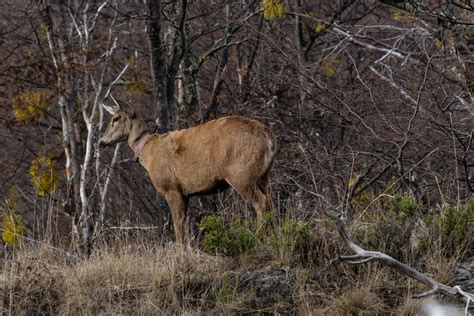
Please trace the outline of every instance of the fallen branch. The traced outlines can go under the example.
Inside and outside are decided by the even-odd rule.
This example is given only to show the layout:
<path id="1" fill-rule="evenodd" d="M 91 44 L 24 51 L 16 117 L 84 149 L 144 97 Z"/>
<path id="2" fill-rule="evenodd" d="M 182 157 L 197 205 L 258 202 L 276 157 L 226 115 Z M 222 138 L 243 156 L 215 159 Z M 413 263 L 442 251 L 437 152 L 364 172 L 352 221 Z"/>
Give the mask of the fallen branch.
<path id="1" fill-rule="evenodd" d="M 409 277 L 419 281 L 430 287 L 430 290 L 413 295 L 414 298 L 419 298 L 437 294 L 442 294 L 454 298 L 463 300 L 469 307 L 474 301 L 474 293 L 466 292 L 459 286 L 454 286 L 452 287 L 439 282 L 430 277 L 399 261 L 384 253 L 376 251 L 368 251 L 353 242 L 350 238 L 344 225 L 344 218 L 338 213 L 327 210 L 325 210 L 325 214 L 332 219 L 335 223 L 338 231 L 345 244 L 355 253 L 354 255 L 338 256 L 330 262 L 347 261 L 352 264 L 360 264 L 372 261 L 380 261 L 394 268 L 403 274 Z"/>

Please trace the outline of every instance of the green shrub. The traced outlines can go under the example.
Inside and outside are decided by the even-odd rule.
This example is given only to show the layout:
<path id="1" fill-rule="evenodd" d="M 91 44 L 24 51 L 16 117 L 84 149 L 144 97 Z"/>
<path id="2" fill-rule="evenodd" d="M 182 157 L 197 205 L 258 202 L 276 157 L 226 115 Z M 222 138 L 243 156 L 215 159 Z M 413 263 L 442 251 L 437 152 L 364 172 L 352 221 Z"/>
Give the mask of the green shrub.
<path id="1" fill-rule="evenodd" d="M 252 252 L 255 247 L 256 240 L 256 236 L 254 232 L 250 228 L 250 223 L 239 220 L 235 220 L 231 225 L 231 233 L 233 237 L 234 244 L 234 248 L 238 251 L 239 254 L 242 253 Z"/>
<path id="2" fill-rule="evenodd" d="M 286 219 L 281 222 L 275 228 L 267 237 L 267 242 L 271 247 L 274 255 L 277 255 L 279 260 L 284 264 L 288 264 L 296 260 L 302 259 L 307 256 L 307 255 L 313 236 L 307 224 L 300 224 L 294 220 L 290 219 Z"/>
<path id="3" fill-rule="evenodd" d="M 438 239 L 447 255 L 451 255 L 465 249 L 472 249 L 474 240 L 473 236 L 474 230 L 474 199 L 472 199 L 465 204 L 458 207 L 448 206 L 438 213 L 431 211 L 425 216 L 425 221 L 429 228 L 430 232 L 427 243 L 429 245 L 433 245 Z"/>
<path id="4" fill-rule="evenodd" d="M 372 249 L 385 252 L 392 256 L 401 258 L 409 243 L 412 230 L 417 218 L 420 208 L 414 197 L 410 195 L 404 196 L 401 194 L 396 194 L 382 203 L 386 211 L 382 214 L 373 214 L 368 217 L 368 223 L 357 227 L 355 234 L 356 239 L 369 249 Z"/>
<path id="5" fill-rule="evenodd" d="M 417 203 L 415 199 L 412 195 L 404 196 L 400 194 L 396 194 L 387 200 L 384 204 L 386 210 L 389 217 L 394 218 L 398 220 L 403 221 L 413 218 L 414 215 L 416 215 L 420 208 L 419 204 Z"/>
<path id="6" fill-rule="evenodd" d="M 471 238 L 474 230 L 474 199 L 471 199 L 469 202 L 461 206 L 458 210 L 457 214 L 453 214 L 456 221 L 454 221 L 454 225 L 450 227 L 446 227 L 445 232 L 449 232 L 451 229 L 454 233 L 455 237 L 454 239 L 457 245 L 461 245 L 467 238 Z"/>
<path id="7" fill-rule="evenodd" d="M 278 222 L 269 214 L 265 214 L 263 223 L 257 225 L 253 220 L 235 220 L 229 225 L 226 224 L 221 216 L 208 216 L 203 219 L 199 226 L 203 234 L 203 241 L 202 246 L 204 251 L 211 253 L 218 253 L 234 257 L 245 254 L 255 257 L 267 256 L 276 259 L 285 264 L 307 257 L 308 252 L 312 243 L 315 239 L 309 228 L 306 224 L 300 224 L 294 220 L 290 219 L 286 219 Z"/>
<path id="8" fill-rule="evenodd" d="M 381 251 L 395 257 L 400 258 L 402 254 L 401 250 L 408 244 L 411 229 L 403 226 L 396 220 L 392 218 L 385 218 L 375 215 L 368 218 L 369 223 L 357 227 L 355 234 L 356 240 L 362 244 L 366 249 Z"/>
<path id="9" fill-rule="evenodd" d="M 230 226 L 226 225 L 223 218 L 220 216 L 213 215 L 204 217 L 199 226 L 203 233 L 203 248 L 206 252 L 213 253 L 219 253 L 234 257 L 246 252 L 250 252 L 254 247 L 256 239 L 254 234 L 250 229 L 247 223 L 242 222 L 239 220 L 234 221 Z"/>
<path id="10" fill-rule="evenodd" d="M 420 236 L 420 242 L 417 248 L 426 250 L 435 249 L 440 246 L 448 256 L 461 253 L 465 250 L 473 247 L 474 217 L 474 199 L 458 207 L 448 206 L 438 212 L 431 210 L 425 216 L 420 216 L 420 207 L 413 196 L 405 196 L 397 194 L 384 202 L 385 211 L 383 215 L 373 214 L 368 217 L 368 223 L 358 226 L 355 233 L 356 239 L 369 249 L 383 251 L 395 257 L 400 257 L 408 252 L 412 234 Z M 413 231 L 421 228 L 414 225 L 418 221 L 422 221 L 422 227 L 426 225 L 426 232 L 419 232 Z"/>

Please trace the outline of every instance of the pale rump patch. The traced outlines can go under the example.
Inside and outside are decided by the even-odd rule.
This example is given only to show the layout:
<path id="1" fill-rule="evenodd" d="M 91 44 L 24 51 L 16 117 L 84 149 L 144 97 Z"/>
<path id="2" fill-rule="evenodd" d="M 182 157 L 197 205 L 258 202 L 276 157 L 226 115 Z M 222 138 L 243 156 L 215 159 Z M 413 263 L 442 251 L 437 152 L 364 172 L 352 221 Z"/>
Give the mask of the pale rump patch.
<path id="1" fill-rule="evenodd" d="M 275 147 L 273 141 L 270 139 L 268 139 L 267 142 L 267 147 L 264 158 L 264 162 L 263 166 L 264 170 L 266 170 L 268 169 L 270 164 L 273 160 L 273 159 L 275 152 Z"/>

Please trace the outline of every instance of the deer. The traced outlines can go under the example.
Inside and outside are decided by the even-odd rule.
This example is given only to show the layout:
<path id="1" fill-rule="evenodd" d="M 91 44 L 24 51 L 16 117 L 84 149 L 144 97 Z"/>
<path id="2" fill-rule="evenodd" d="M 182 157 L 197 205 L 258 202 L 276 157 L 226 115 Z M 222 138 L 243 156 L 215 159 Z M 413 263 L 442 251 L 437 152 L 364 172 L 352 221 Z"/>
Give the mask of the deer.
<path id="1" fill-rule="evenodd" d="M 157 192 L 163 196 L 171 211 L 175 239 L 178 244 L 185 244 L 185 229 L 188 201 L 193 196 L 213 194 L 230 187 L 251 204 L 256 214 L 258 223 L 262 222 L 264 213 L 270 211 L 271 202 L 267 187 L 276 149 L 276 139 L 270 128 L 261 122 L 241 116 L 224 116 L 193 127 L 162 133 L 150 133 L 144 121 L 129 103 L 112 98 L 116 104 L 112 106 L 102 103 L 103 108 L 112 115 L 105 132 L 99 140 L 99 144 L 104 146 L 126 141 L 141 165 L 146 171 Z"/>

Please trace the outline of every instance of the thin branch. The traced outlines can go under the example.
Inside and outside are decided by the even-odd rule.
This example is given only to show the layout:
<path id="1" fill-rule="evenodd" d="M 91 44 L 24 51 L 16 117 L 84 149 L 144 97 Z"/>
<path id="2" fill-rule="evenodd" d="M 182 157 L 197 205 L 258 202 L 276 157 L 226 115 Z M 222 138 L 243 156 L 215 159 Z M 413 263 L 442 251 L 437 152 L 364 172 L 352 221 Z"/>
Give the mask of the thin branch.
<path id="1" fill-rule="evenodd" d="M 338 34 L 343 36 L 349 41 L 360 46 L 373 50 L 385 53 L 387 55 L 388 55 L 401 59 L 405 60 L 409 59 L 409 56 L 406 56 L 396 51 L 396 48 L 392 48 L 390 49 L 378 47 L 368 43 L 361 41 L 357 39 L 355 34 L 351 34 L 341 28 L 341 27 L 334 25 L 334 26 L 333 30 Z"/>
<path id="2" fill-rule="evenodd" d="M 405 99 L 416 106 L 417 102 L 414 98 L 409 95 L 406 91 L 395 82 L 392 80 L 386 77 L 376 70 L 373 66 L 369 66 L 369 69 L 383 81 L 388 83 L 391 87 L 398 91 Z"/>

